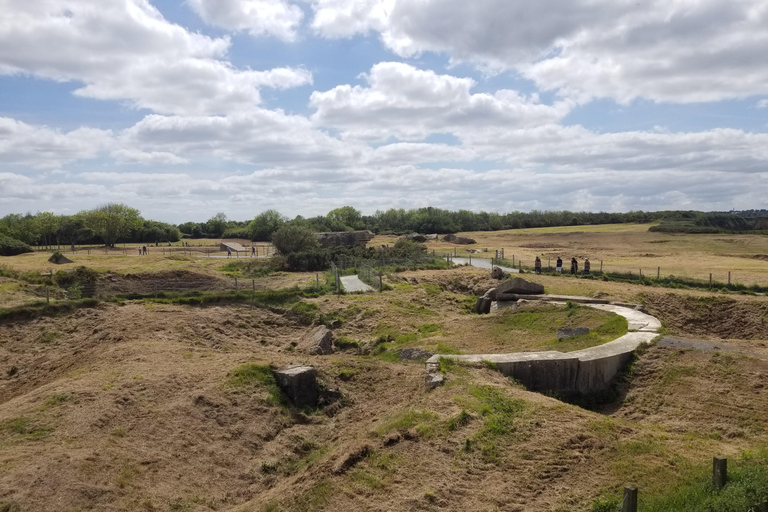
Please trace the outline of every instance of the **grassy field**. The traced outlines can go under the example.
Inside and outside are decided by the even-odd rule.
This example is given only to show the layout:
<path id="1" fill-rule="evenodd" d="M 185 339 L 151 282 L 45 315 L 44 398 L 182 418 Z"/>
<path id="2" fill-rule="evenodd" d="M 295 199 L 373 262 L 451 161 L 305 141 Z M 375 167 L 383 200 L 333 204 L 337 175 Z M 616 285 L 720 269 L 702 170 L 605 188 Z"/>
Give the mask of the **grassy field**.
<path id="1" fill-rule="evenodd" d="M 656 276 L 659 268 L 662 276 L 673 275 L 708 280 L 711 272 L 715 281 L 726 282 L 730 271 L 732 281 L 749 285 L 756 284 L 768 286 L 768 237 L 761 235 L 698 235 L 657 233 L 648 231 L 650 224 L 616 224 L 612 225 L 582 226 L 460 233 L 476 240 L 476 244 L 468 246 L 457 246 L 451 243 L 430 241 L 427 245 L 439 254 L 456 250 L 458 256 L 466 256 L 466 248 L 487 248 L 489 252 L 473 255 L 473 257 L 493 257 L 496 250 L 504 249 L 506 259 L 521 260 L 523 264 L 532 268 L 535 257 L 539 255 L 545 268 L 549 260 L 553 267 L 558 256 L 562 257 L 568 269 L 570 257 L 576 257 L 582 269 L 584 258 L 589 258 L 594 270 L 599 270 L 602 259 L 604 271 L 639 273 Z M 397 237 L 378 236 L 370 243 L 375 245 L 392 244 Z"/>
<path id="2" fill-rule="evenodd" d="M 675 349 L 654 345 L 639 353 L 617 384 L 611 399 L 587 410 L 526 390 L 491 369 L 446 365 L 446 384 L 432 391 L 425 388 L 423 361 L 399 361 L 399 351 L 410 346 L 440 353 L 492 353 L 543 350 L 571 351 L 605 342 L 627 332 L 624 318 L 591 308 L 532 303 L 482 316 L 471 311 L 477 297 L 497 284 L 487 271 L 466 267 L 443 270 L 413 270 L 385 275 L 386 292 L 366 294 L 303 293 L 295 289 L 314 284 L 315 274 L 266 271 L 252 260 L 163 253 L 151 246 L 149 256 L 74 255 L 75 264 L 54 267 L 43 253 L 0 259 L 12 271 L 0 272 L 0 300 L 5 306 L 44 298 L 34 280 L 13 278 L 14 272 L 39 273 L 84 265 L 99 271 L 99 282 L 114 292 L 143 294 L 144 300 L 64 301 L 64 291 L 55 288 L 49 313 L 4 316 L 0 325 L 0 511 L 40 510 L 193 511 L 209 510 L 306 512 L 318 510 L 437 511 L 615 511 L 623 485 L 639 485 L 643 506 L 698 511 L 727 499 L 750 507 L 755 494 L 768 492 L 768 474 L 760 467 L 768 445 L 768 345 L 768 306 L 764 297 L 668 289 L 551 275 L 523 275 L 544 285 L 546 292 L 640 303 L 662 320 L 664 334 L 716 341 L 736 352 Z M 648 234 L 645 226 L 613 225 L 475 234 L 480 242 L 524 258 L 561 251 L 589 255 L 599 247 L 616 260 L 665 258 L 683 268 L 672 252 L 761 264 L 708 245 L 740 246 L 743 255 L 768 253 L 762 237 L 747 238 L 742 245 L 699 235 Z M 307 363 L 317 368 L 324 400 L 315 410 L 296 410 L 276 387 L 271 368 Z M 207 300 L 187 299 L 183 292 L 155 298 L 146 294 L 148 283 L 199 280 L 212 288 Z M 726 455 L 739 471 L 721 500 L 705 486 L 713 455 Z M 323 324 L 333 329 L 335 353 L 329 356 L 308 356 L 302 340 L 311 328 Z M 590 336 L 557 342 L 558 327 L 590 326 Z M 230 290 L 234 276 L 257 285 L 259 300 L 248 300 L 248 287 L 236 297 Z M 429 243 L 437 252 L 453 249 L 448 243 Z"/>

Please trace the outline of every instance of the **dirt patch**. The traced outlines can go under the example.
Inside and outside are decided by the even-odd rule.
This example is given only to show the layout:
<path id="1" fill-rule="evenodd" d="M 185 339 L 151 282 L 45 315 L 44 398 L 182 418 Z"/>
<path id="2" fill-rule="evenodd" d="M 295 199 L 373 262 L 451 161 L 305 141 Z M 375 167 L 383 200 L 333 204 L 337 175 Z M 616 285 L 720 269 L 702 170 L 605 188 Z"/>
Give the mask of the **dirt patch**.
<path id="1" fill-rule="evenodd" d="M 724 296 L 694 296 L 671 293 L 642 293 L 641 297 L 650 313 L 658 317 L 667 328 L 675 334 L 718 338 L 723 339 L 763 340 L 768 338 L 768 304 L 763 300 L 738 300 Z"/>
<path id="2" fill-rule="evenodd" d="M 140 273 L 131 273 L 123 274 L 110 272 L 100 276 L 99 285 L 99 291 L 108 295 L 129 294 L 152 294 L 156 287 L 158 291 L 178 291 L 182 292 L 195 290 L 206 291 L 213 291 L 234 290 L 234 280 L 226 277 L 219 277 L 209 274 L 184 270 L 168 270 L 164 271 Z"/>

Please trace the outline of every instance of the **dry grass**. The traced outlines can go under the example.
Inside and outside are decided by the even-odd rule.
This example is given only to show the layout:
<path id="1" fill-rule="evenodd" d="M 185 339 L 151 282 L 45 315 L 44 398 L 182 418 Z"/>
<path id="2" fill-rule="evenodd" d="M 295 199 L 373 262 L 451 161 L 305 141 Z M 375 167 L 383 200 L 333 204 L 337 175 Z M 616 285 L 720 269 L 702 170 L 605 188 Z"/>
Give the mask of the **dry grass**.
<path id="1" fill-rule="evenodd" d="M 768 285 L 768 237 L 757 235 L 704 235 L 656 233 L 648 231 L 650 224 L 618 224 L 610 225 L 564 227 L 460 233 L 476 240 L 477 244 L 470 246 L 457 246 L 458 255 L 466 255 L 465 248 L 489 248 L 487 253 L 472 256 L 492 258 L 495 250 L 504 248 L 507 259 L 515 258 L 531 268 L 536 255 L 541 258 L 546 268 L 548 257 L 553 267 L 558 254 L 567 262 L 572 257 L 580 259 L 580 268 L 586 256 L 590 259 L 593 269 L 598 270 L 602 259 L 605 271 L 638 272 L 655 276 L 660 266 L 662 275 L 670 275 L 708 279 L 711 272 L 716 281 L 727 282 L 729 270 L 735 283 Z M 455 245 L 443 242 L 428 242 L 427 246 L 439 253 L 452 251 Z M 392 244 L 397 237 L 381 236 L 371 241 L 373 245 Z"/>

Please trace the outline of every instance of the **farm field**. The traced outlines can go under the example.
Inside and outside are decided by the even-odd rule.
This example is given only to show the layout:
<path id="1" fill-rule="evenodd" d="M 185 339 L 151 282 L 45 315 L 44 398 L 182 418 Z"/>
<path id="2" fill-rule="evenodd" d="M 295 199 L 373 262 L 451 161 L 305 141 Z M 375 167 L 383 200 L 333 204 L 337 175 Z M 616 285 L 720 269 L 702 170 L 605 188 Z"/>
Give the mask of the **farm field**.
<path id="1" fill-rule="evenodd" d="M 614 224 L 604 225 L 525 229 L 490 232 L 470 232 L 457 234 L 477 240 L 475 245 L 463 246 L 444 242 L 428 241 L 427 246 L 439 253 L 452 252 L 456 247 L 457 255 L 466 256 L 466 248 L 487 248 L 489 252 L 477 254 L 472 257 L 492 257 L 497 249 L 504 249 L 506 258 L 511 260 L 513 255 L 526 266 L 531 267 L 536 256 L 540 257 L 545 268 L 549 259 L 553 267 L 558 256 L 562 257 L 567 267 L 571 257 L 576 257 L 582 269 L 584 257 L 590 259 L 593 270 L 598 270 L 602 259 L 605 271 L 638 273 L 641 269 L 644 275 L 655 276 L 660 267 L 662 276 L 674 275 L 708 280 L 711 272 L 715 281 L 726 282 L 730 270 L 732 281 L 748 285 L 768 285 L 768 236 L 760 235 L 702 234 L 678 234 L 649 232 L 650 224 Z M 397 237 L 376 236 L 371 245 L 392 244 Z"/>
<path id="2" fill-rule="evenodd" d="M 399 361 L 403 348 L 419 348 L 439 353 L 495 353 L 540 350 L 569 351 L 604 343 L 626 332 L 626 320 L 603 310 L 532 303 L 482 316 L 471 312 L 476 298 L 497 283 L 488 272 L 466 266 L 447 270 L 413 270 L 386 274 L 383 294 L 290 294 L 281 302 L 226 301 L 235 274 L 262 291 L 312 288 L 317 273 L 270 272 L 245 279 L 243 263 L 201 256 L 151 253 L 147 256 L 86 255 L 56 269 L 85 265 L 99 271 L 99 282 L 113 292 L 146 293 L 146 283 L 197 279 L 224 299 L 208 305 L 185 305 L 153 298 L 97 303 L 65 314 L 0 320 L 0 503 L 9 510 L 285 511 L 338 510 L 592 511 L 598 498 L 613 505 L 624 484 L 638 485 L 646 501 L 708 473 L 713 455 L 725 455 L 736 468 L 742 459 L 768 456 L 768 303 L 764 297 L 663 288 L 552 275 L 522 275 L 543 284 L 547 293 L 585 296 L 641 304 L 662 321 L 665 335 L 713 341 L 734 349 L 731 353 L 652 346 L 640 351 L 609 397 L 587 409 L 529 391 L 490 368 L 445 367 L 446 384 L 432 391 L 425 388 L 423 360 Z M 269 367 L 313 364 L 327 393 L 316 410 L 296 410 L 274 387 Z M 320 323 L 331 327 L 336 342 L 334 355 L 310 356 L 303 350 L 302 337 Z M 0 277 L 0 308 L 40 299 L 39 291 L 14 278 Z M 0 259 L 0 263 L 22 272 L 45 272 L 50 265 L 44 253 Z M 637 226 L 595 226 L 592 235 L 611 234 L 612 250 L 620 251 L 619 239 L 643 240 Z M 590 326 L 597 335 L 557 342 L 558 327 Z M 507 253 L 548 236 L 531 229 L 527 239 L 501 238 Z M 557 243 L 589 244 L 567 233 Z M 448 244 L 429 243 L 437 251 L 453 248 Z"/>

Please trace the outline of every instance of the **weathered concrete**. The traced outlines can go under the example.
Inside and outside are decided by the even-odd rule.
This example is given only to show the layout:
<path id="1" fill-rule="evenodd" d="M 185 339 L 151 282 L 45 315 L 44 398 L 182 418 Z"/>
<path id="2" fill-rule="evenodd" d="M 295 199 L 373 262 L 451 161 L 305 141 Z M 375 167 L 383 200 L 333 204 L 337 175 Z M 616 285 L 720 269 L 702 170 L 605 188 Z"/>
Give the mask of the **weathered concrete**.
<path id="1" fill-rule="evenodd" d="M 400 361 L 410 360 L 427 359 L 435 354 L 434 353 L 423 349 L 415 348 L 405 348 L 400 351 L 399 358 Z"/>
<path id="2" fill-rule="evenodd" d="M 319 393 L 318 392 L 317 373 L 316 369 L 310 366 L 297 366 L 274 371 L 275 378 L 278 385 L 285 394 L 289 397 L 296 407 L 314 407 L 317 405 Z"/>
<path id="3" fill-rule="evenodd" d="M 220 250 L 223 251 L 231 250 L 233 252 L 245 252 L 250 251 L 250 248 L 247 248 L 236 242 L 220 242 Z"/>
<path id="4" fill-rule="evenodd" d="M 480 314 L 486 314 L 490 313 L 491 307 L 493 301 L 488 297 L 484 295 L 484 296 L 478 298 L 475 305 L 475 313 Z"/>
<path id="5" fill-rule="evenodd" d="M 532 295 L 544 294 L 544 286 L 540 284 L 528 281 L 520 277 L 516 277 L 507 281 L 503 281 L 498 284 L 496 288 L 497 292 L 497 296 L 508 296 L 509 294 Z"/>
<path id="6" fill-rule="evenodd" d="M 434 389 L 443 384 L 444 382 L 444 378 L 441 374 L 437 373 L 428 373 L 425 377 L 425 386 L 429 389 Z"/>
<path id="7" fill-rule="evenodd" d="M 340 278 L 342 285 L 343 289 L 348 292 L 369 292 L 376 291 L 372 287 L 360 280 L 358 275 L 353 275 L 351 276 L 341 276 Z"/>
<path id="8" fill-rule="evenodd" d="M 642 328 L 605 344 L 578 351 L 563 353 L 555 351 L 502 354 L 444 355 L 436 354 L 426 361 L 427 372 L 434 372 L 439 366 L 440 357 L 444 357 L 469 363 L 493 362 L 500 372 L 519 381 L 531 390 L 587 394 L 607 390 L 618 372 L 631 358 L 634 351 L 640 344 L 652 341 L 657 335 L 660 324 L 654 317 L 626 307 L 598 304 L 587 304 L 591 307 L 612 311 L 627 318 L 631 326 Z"/>

